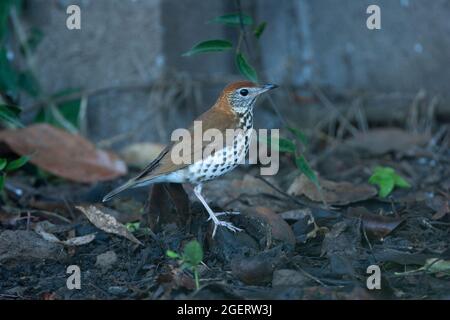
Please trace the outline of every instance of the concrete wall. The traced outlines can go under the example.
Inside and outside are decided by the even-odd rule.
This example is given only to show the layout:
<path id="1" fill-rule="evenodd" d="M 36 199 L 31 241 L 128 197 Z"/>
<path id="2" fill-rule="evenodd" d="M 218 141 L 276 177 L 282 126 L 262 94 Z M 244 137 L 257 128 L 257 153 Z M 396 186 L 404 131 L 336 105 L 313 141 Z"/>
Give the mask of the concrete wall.
<path id="1" fill-rule="evenodd" d="M 263 0 L 258 2 L 258 12 L 261 19 L 269 21 L 270 25 L 262 43 L 264 70 L 279 82 L 290 82 L 301 85 L 309 81 L 342 89 L 367 89 L 377 91 L 409 91 L 415 92 L 421 88 L 434 92 L 447 93 L 450 81 L 450 68 L 447 62 L 450 54 L 450 2 L 446 0 L 338 0 L 285 0 L 279 1 Z M 366 26 L 366 9 L 372 3 L 381 7 L 382 30 L 369 30 Z"/>
<path id="2" fill-rule="evenodd" d="M 164 127 L 168 130 L 184 125 L 211 105 L 220 89 L 230 79 L 239 78 L 233 60 L 233 53 L 203 55 L 187 58 L 180 56 L 194 44 L 205 39 L 222 38 L 236 39 L 236 31 L 204 22 L 223 13 L 236 12 L 235 1 L 220 0 L 29 0 L 26 21 L 44 31 L 45 37 L 36 54 L 38 76 L 48 94 L 64 89 L 80 87 L 90 89 L 150 82 L 166 78 L 170 85 L 174 75 L 191 79 L 203 95 L 202 99 L 185 103 L 178 111 L 171 108 L 170 103 L 163 108 L 155 103 L 151 92 L 144 90 L 103 94 L 89 99 L 89 135 L 97 140 L 132 131 L 144 119 L 149 119 L 146 127 L 131 138 L 132 141 L 153 140 L 163 141 L 167 139 Z M 414 93 L 421 88 L 447 95 L 450 79 L 449 65 L 450 47 L 450 0 L 242 0 L 245 11 L 252 13 L 257 21 L 268 21 L 267 29 L 259 42 L 251 41 L 253 61 L 267 80 L 286 85 L 304 85 L 310 83 L 332 87 L 337 90 L 361 89 L 376 92 L 403 92 Z M 66 9 L 69 4 L 79 4 L 82 10 L 82 31 L 70 31 L 65 27 Z M 382 15 L 382 30 L 372 31 L 366 28 L 366 9 L 369 4 L 379 4 Z M 261 119 L 266 123 L 274 117 L 269 108 L 260 108 Z M 300 116 L 294 112 L 292 117 Z"/>

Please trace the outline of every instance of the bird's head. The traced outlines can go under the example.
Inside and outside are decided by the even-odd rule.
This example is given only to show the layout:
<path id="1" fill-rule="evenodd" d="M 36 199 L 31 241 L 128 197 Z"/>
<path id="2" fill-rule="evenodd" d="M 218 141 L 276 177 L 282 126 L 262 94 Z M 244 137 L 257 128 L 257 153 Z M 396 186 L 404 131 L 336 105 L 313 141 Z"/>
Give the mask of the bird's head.
<path id="1" fill-rule="evenodd" d="M 251 110 L 252 110 L 257 98 L 263 93 L 278 87 L 277 85 L 272 84 L 258 85 L 252 82 L 246 81 L 238 81 L 240 82 L 235 82 L 227 86 L 223 91 L 222 96 L 231 107 L 233 111 L 239 114 L 243 114 Z"/>

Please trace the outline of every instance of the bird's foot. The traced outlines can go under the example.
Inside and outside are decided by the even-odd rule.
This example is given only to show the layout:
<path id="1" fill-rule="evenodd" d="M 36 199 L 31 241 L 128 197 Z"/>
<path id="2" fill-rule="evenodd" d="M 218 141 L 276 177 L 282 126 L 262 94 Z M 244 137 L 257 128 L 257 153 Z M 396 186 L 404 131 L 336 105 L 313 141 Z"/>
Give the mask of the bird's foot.
<path id="1" fill-rule="evenodd" d="M 225 227 L 229 230 L 233 232 L 239 232 L 243 230 L 235 226 L 230 222 L 224 221 L 217 219 L 217 215 L 215 215 L 215 217 L 213 219 L 214 227 L 212 235 L 213 239 L 216 233 L 218 225 L 219 226 Z"/>

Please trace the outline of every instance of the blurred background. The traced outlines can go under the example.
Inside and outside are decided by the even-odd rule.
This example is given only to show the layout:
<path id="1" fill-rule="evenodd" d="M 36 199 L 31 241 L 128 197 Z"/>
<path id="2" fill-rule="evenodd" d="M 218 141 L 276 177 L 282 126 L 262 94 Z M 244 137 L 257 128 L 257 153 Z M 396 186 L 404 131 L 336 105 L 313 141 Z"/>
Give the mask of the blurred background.
<path id="1" fill-rule="evenodd" d="M 19 18 L 22 30 L 36 37 L 29 61 L 18 55 L 17 30 L 7 35 L 6 47 L 8 59 L 18 68 L 27 69 L 31 64 L 40 92 L 31 97 L 21 92 L 16 96 L 18 104 L 24 108 L 23 117 L 30 122 L 46 103 L 45 96 L 72 94 L 82 107 L 79 116 L 81 132 L 101 146 L 119 148 L 131 142 L 150 141 L 166 143 L 173 129 L 186 126 L 195 117 L 212 105 L 221 89 L 229 82 L 242 78 L 235 65 L 234 50 L 185 57 L 181 55 L 202 40 L 227 39 L 235 44 L 239 41 L 239 29 L 225 24 L 206 23 L 216 17 L 240 10 L 253 18 L 254 26 L 246 26 L 248 34 L 245 49 L 248 60 L 258 73 L 260 81 L 276 83 L 283 87 L 272 95 L 272 103 L 265 99 L 257 109 L 257 127 L 285 127 L 276 110 L 292 125 L 307 130 L 323 130 L 342 114 L 352 122 L 363 117 L 370 126 L 405 125 L 413 105 L 427 114 L 432 109 L 432 116 L 443 121 L 450 120 L 450 107 L 448 100 L 450 37 L 450 2 L 446 0 L 425 1 L 421 0 L 281 0 L 204 1 L 198 0 L 26 0 Z M 368 30 L 366 8 L 373 3 L 381 7 L 381 30 Z M 71 3 L 81 7 L 81 30 L 68 30 L 66 9 Z M 268 24 L 259 39 L 252 36 L 252 29 L 264 21 Z"/>

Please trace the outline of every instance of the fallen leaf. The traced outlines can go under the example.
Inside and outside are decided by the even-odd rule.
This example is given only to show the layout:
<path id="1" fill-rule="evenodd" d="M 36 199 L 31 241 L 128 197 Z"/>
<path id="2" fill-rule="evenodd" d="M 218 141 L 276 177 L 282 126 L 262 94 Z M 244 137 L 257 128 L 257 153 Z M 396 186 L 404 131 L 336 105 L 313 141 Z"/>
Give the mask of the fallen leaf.
<path id="1" fill-rule="evenodd" d="M 319 182 L 321 187 L 324 200 L 331 205 L 344 205 L 369 199 L 376 196 L 377 192 L 376 188 L 366 184 L 356 185 L 349 182 L 335 182 L 319 178 Z M 320 193 L 315 186 L 306 176 L 302 174 L 294 180 L 288 190 L 288 194 L 296 196 L 304 195 L 311 200 L 318 202 L 322 202 L 322 198 Z"/>
<path id="2" fill-rule="evenodd" d="M 314 238 L 316 238 L 319 233 L 325 233 L 329 230 L 324 227 L 320 228 L 315 221 L 315 219 L 312 214 L 310 209 L 306 209 L 302 210 L 294 210 L 283 213 L 286 217 L 286 213 L 294 212 L 296 211 L 303 212 L 303 215 L 297 219 L 295 223 L 292 225 L 292 229 L 296 238 L 298 242 L 302 243 L 306 243 L 307 240 Z M 282 213 L 279 215 L 285 219 Z"/>
<path id="3" fill-rule="evenodd" d="M 359 218 L 362 220 L 363 226 L 366 231 L 368 236 L 380 239 L 384 238 L 388 235 L 402 223 L 404 219 L 397 217 L 387 217 L 372 213 L 364 207 L 349 207 L 346 214 L 350 217 Z"/>
<path id="4" fill-rule="evenodd" d="M 136 143 L 126 147 L 119 152 L 122 158 L 128 165 L 143 169 L 153 160 L 158 156 L 165 146 L 161 144 L 151 143 Z"/>
<path id="5" fill-rule="evenodd" d="M 49 227 L 55 226 L 47 221 L 42 221 L 44 222 L 37 223 L 34 228 L 34 231 L 40 235 L 43 239 L 50 242 L 57 243 L 67 246 L 78 246 L 85 245 L 91 242 L 95 239 L 96 235 L 95 233 L 77 237 L 70 238 L 66 240 L 61 240 L 53 234 L 47 231 Z"/>
<path id="6" fill-rule="evenodd" d="M 5 143 L 16 153 L 22 156 L 31 155 L 30 162 L 43 169 L 53 174 L 76 182 L 89 183 L 114 179 L 127 173 L 127 168 L 124 162 L 112 153 L 97 149 L 93 144 L 81 136 L 76 134 L 71 134 L 59 129 L 46 124 L 36 124 L 17 130 L 7 130 L 0 132 L 0 141 Z"/>
<path id="7" fill-rule="evenodd" d="M 249 209 L 244 213 L 261 220 L 262 220 L 270 226 L 271 230 L 272 238 L 278 240 L 283 241 L 291 245 L 295 245 L 296 239 L 291 227 L 289 225 L 281 216 L 277 214 L 269 208 L 263 207 L 257 207 L 255 208 Z"/>
<path id="8" fill-rule="evenodd" d="M 112 216 L 104 213 L 95 206 L 91 205 L 86 207 L 80 206 L 75 207 L 84 213 L 91 223 L 92 223 L 98 228 L 108 233 L 115 234 L 124 237 L 133 242 L 140 245 L 143 245 L 133 234 L 129 232 L 125 225 L 120 223 Z"/>
<path id="9" fill-rule="evenodd" d="M 438 195 L 430 199 L 428 198 L 426 202 L 427 206 L 434 210 L 435 212 L 433 216 L 432 217 L 433 220 L 437 220 L 441 219 L 448 214 L 450 214 L 450 201 L 442 196 Z"/>
<path id="10" fill-rule="evenodd" d="M 433 273 L 445 273 L 450 275 L 450 261 L 445 260 L 437 258 L 430 258 L 432 259 L 427 259 L 427 260 L 423 268 L 428 272 Z"/>
<path id="11" fill-rule="evenodd" d="M 291 220 L 296 221 L 305 219 L 309 219 L 311 217 L 312 213 L 310 208 L 306 208 L 304 209 L 297 209 L 286 211 L 282 213 L 278 214 L 285 220 Z"/>
<path id="12" fill-rule="evenodd" d="M 67 246 L 79 246 L 87 244 L 91 242 L 95 239 L 96 235 L 94 232 L 93 234 L 83 235 L 85 236 L 74 237 L 61 242 L 63 244 Z"/>
<path id="13" fill-rule="evenodd" d="M 431 258 L 426 260 L 425 265 L 417 269 L 407 271 L 403 272 L 396 272 L 395 275 L 399 276 L 419 273 L 424 272 L 435 274 L 441 274 L 450 275 L 450 261 L 441 259 L 439 258 Z"/>
<path id="14" fill-rule="evenodd" d="M 253 256 L 237 255 L 231 260 L 230 265 L 232 273 L 234 276 L 246 284 L 251 285 L 261 285 L 269 283 L 272 279 L 272 274 L 277 267 L 286 263 L 287 259 L 286 253 L 278 247 L 272 249 L 259 252 Z"/>
<path id="15" fill-rule="evenodd" d="M 273 271 L 272 287 L 296 286 L 304 287 L 311 284 L 311 279 L 309 278 L 299 271 L 295 270 L 287 269 L 281 269 Z"/>
<path id="16" fill-rule="evenodd" d="M 379 129 L 373 129 L 366 132 L 359 133 L 344 142 L 347 146 L 361 150 L 373 155 L 381 155 L 390 152 L 398 152 L 405 153 L 415 146 L 421 146 L 428 142 L 430 137 L 426 135 L 410 132 L 397 128 L 381 128 Z"/>
<path id="17" fill-rule="evenodd" d="M 392 249 L 388 249 L 383 246 L 375 245 L 373 249 L 373 254 L 377 261 L 382 262 L 393 262 L 402 265 L 423 265 L 430 254 L 417 253 L 413 253 Z"/>
<path id="18" fill-rule="evenodd" d="M 321 256 L 326 255 L 329 260 L 331 271 L 336 274 L 354 276 L 355 270 L 359 265 L 358 260 L 362 258 L 362 255 L 360 251 L 361 243 L 360 223 L 355 219 L 347 219 L 343 221 L 336 223 L 330 231 L 326 234 L 322 243 Z"/>

